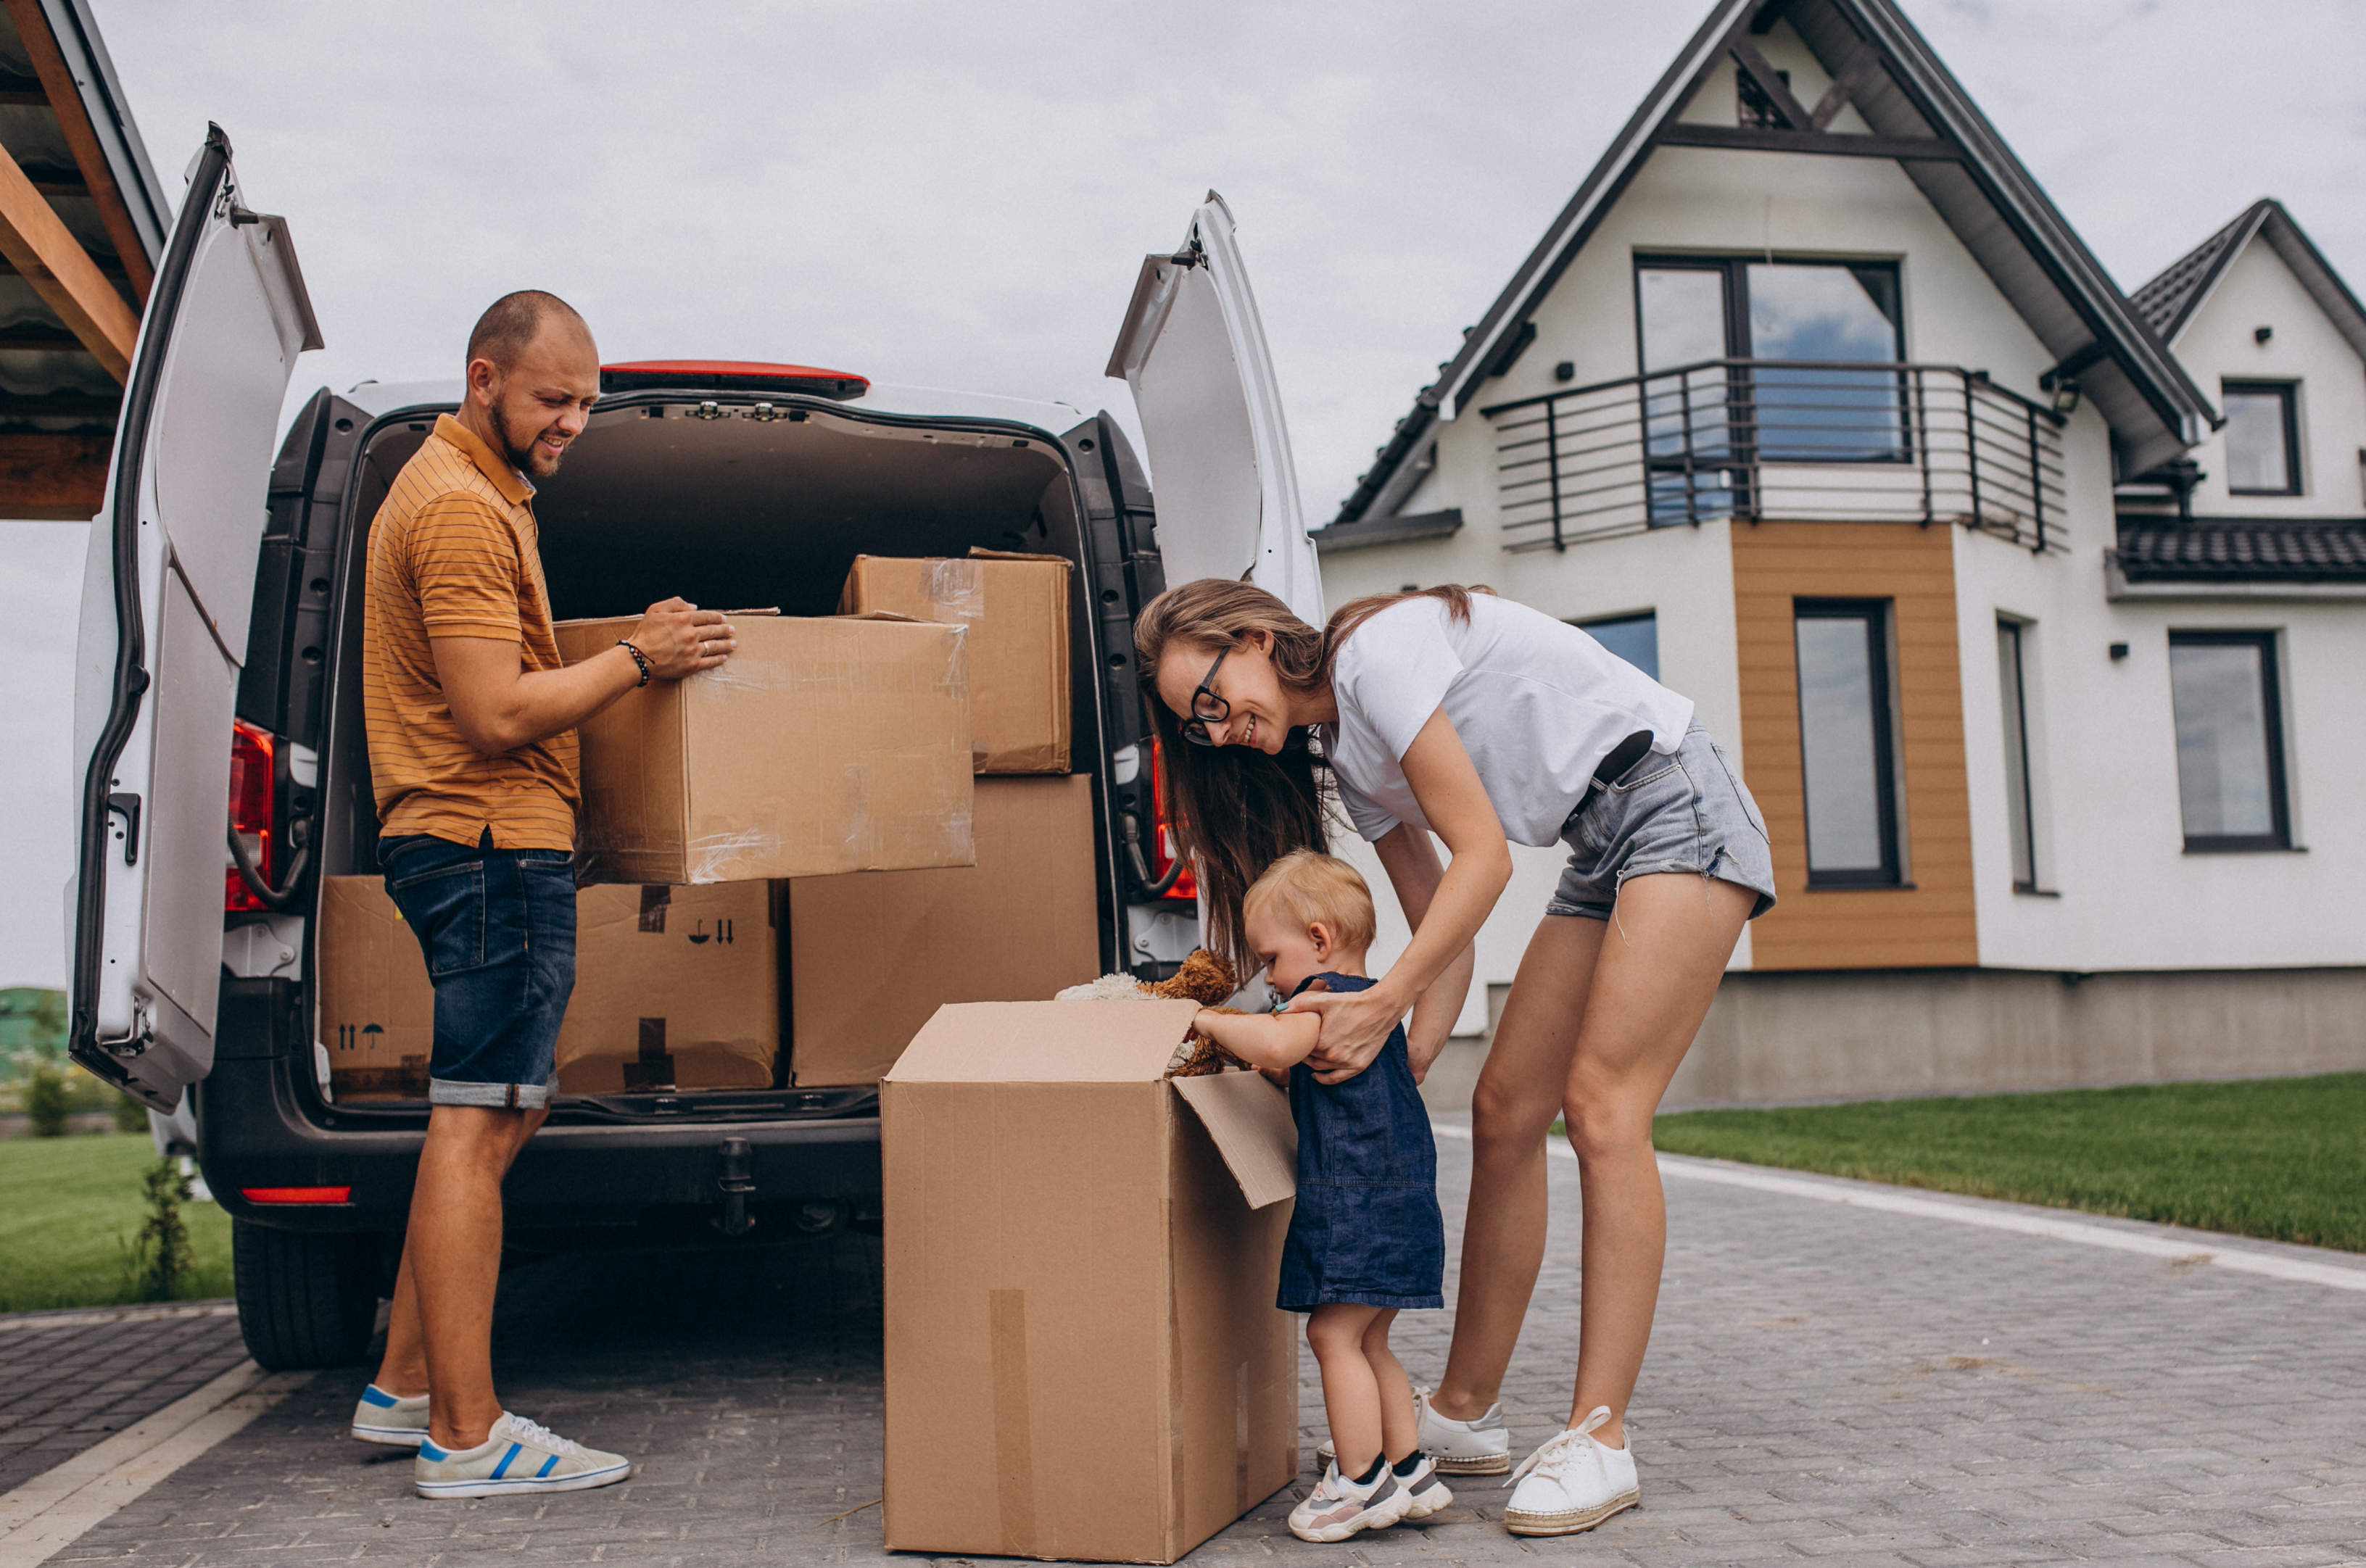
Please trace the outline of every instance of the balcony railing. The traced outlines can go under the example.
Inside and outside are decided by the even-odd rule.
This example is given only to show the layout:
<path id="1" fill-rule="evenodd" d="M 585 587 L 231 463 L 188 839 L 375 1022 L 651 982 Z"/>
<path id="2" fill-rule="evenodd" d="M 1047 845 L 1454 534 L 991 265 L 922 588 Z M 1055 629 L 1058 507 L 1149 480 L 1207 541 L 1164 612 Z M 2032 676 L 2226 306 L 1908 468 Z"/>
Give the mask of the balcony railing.
<path id="1" fill-rule="evenodd" d="M 2065 549 L 2065 485 L 2059 415 L 1968 370 L 1932 364 L 1718 359 L 1482 409 L 1495 427 L 1501 506 L 1507 550 L 1563 549 L 1575 543 L 1718 520 L 1953 523 L 1990 532 L 2038 552 Z"/>

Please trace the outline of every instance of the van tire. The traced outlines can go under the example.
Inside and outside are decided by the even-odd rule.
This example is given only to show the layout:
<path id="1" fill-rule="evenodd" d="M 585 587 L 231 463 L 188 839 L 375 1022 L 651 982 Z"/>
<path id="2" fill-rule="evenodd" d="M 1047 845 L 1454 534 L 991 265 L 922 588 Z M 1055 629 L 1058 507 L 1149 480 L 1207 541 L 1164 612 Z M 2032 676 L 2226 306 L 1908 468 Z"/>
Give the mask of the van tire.
<path id="1" fill-rule="evenodd" d="M 261 1367 L 275 1372 L 348 1366 L 364 1359 L 374 1335 L 378 1298 L 377 1236 L 287 1231 L 234 1219 L 232 1231 L 234 1285 L 242 1334 L 249 1353 Z"/>

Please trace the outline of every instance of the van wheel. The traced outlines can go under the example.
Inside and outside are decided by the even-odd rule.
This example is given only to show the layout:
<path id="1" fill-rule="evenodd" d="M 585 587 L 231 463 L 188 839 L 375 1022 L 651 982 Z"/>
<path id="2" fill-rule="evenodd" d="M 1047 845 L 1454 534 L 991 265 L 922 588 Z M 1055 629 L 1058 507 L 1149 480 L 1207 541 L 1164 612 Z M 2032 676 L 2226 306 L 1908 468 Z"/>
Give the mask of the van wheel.
<path id="1" fill-rule="evenodd" d="M 249 1353 L 259 1365 L 271 1372 L 347 1366 L 366 1356 L 376 1327 L 378 1238 L 373 1234 L 321 1234 L 283 1230 L 233 1220 L 234 1290 L 242 1336 Z"/>

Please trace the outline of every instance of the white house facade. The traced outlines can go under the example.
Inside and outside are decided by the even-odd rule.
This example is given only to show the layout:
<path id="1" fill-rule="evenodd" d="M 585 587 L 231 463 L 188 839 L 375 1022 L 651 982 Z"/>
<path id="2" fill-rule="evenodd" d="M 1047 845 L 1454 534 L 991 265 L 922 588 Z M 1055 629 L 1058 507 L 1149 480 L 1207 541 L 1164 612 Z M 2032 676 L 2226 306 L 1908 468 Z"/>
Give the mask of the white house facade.
<path id="1" fill-rule="evenodd" d="M 1479 583 L 1580 623 L 1687 696 L 1741 767 L 1768 819 L 1782 902 L 1751 928 L 1672 1103 L 1933 1092 L 2366 1067 L 2366 928 L 2346 894 L 2366 856 L 2366 316 L 2280 207 L 2263 202 L 2132 298 L 2123 295 L 1889 0 L 1724 0 L 1378 456 L 1319 543 L 1327 600 L 1442 582 Z M 1548 896 L 1559 854 L 1527 850 L 1481 944 L 1479 979 L 1499 997 Z"/>

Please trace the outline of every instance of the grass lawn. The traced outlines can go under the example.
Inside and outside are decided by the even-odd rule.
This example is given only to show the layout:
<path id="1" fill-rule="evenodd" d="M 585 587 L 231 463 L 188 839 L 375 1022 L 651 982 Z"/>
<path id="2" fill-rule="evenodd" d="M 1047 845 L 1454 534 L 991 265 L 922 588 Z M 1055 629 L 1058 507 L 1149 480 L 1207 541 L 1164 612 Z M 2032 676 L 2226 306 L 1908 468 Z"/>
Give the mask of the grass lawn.
<path id="1" fill-rule="evenodd" d="M 1664 1151 L 1815 1171 L 2366 1252 L 2366 1072 L 2306 1078 L 1865 1103 L 1816 1107 L 1683 1113 L 1658 1117 L 1654 1142 Z"/>
<path id="2" fill-rule="evenodd" d="M 0 1139 L 0 1312 L 115 1305 L 138 1299 L 124 1258 L 130 1242 L 147 1218 L 142 1174 L 156 1159 L 151 1137 L 144 1133 Z M 197 1264 L 177 1293 L 184 1300 L 231 1294 L 231 1224 L 218 1205 L 192 1202 L 182 1208 Z"/>

